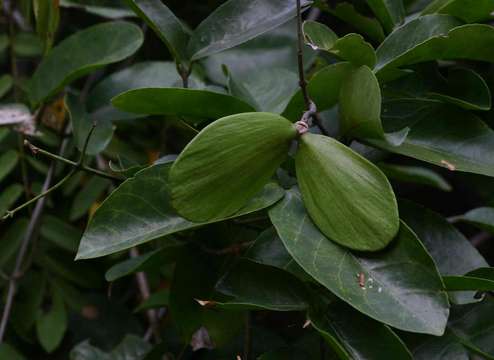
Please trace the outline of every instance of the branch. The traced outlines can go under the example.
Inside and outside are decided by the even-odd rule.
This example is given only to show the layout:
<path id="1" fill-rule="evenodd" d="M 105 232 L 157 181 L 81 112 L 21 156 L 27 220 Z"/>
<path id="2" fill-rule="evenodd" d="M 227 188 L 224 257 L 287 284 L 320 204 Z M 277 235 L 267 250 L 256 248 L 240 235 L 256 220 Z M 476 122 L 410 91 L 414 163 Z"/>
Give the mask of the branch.
<path id="1" fill-rule="evenodd" d="M 150 289 L 147 277 L 144 272 L 137 272 L 136 275 L 136 279 L 141 296 L 142 300 L 147 300 L 150 296 Z M 160 341 L 159 326 L 159 317 L 157 311 L 154 309 L 147 309 L 146 313 L 152 332 L 154 335 L 158 343 Z M 139 251 L 135 247 L 130 250 L 130 255 L 132 259 L 139 256 Z"/>
<path id="2" fill-rule="evenodd" d="M 299 135 L 301 135 L 308 131 L 310 124 L 310 119 L 312 118 L 322 134 L 328 136 L 329 134 L 323 126 L 320 118 L 317 112 L 317 108 L 313 101 L 310 98 L 307 87 L 307 82 L 305 78 L 303 52 L 304 41 L 302 27 L 301 1 L 297 0 L 297 34 L 298 46 L 297 55 L 298 63 L 299 83 L 302 93 L 306 110 L 303 114 L 301 119 L 296 125 Z"/>
<path id="3" fill-rule="evenodd" d="M 64 163 L 73 167 L 78 170 L 84 171 L 98 176 L 112 180 L 120 181 L 124 180 L 122 178 L 115 176 L 94 168 L 73 161 L 63 157 L 42 149 L 25 140 L 24 145 L 28 147 L 34 155 L 41 154 L 47 157 L 60 162 Z"/>

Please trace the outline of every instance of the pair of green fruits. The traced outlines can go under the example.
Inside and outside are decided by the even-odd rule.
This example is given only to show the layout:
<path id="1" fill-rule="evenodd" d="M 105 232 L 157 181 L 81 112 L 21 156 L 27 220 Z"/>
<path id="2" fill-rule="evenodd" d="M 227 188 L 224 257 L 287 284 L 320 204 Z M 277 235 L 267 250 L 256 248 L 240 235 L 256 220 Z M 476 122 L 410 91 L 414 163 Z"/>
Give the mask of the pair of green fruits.
<path id="1" fill-rule="evenodd" d="M 268 113 L 242 113 L 217 120 L 206 127 L 188 144 L 172 166 L 170 176 L 172 203 L 179 214 L 189 220 L 196 222 L 207 222 L 227 218 L 239 210 L 268 183 L 279 166 L 287 159 L 292 142 L 298 139 L 298 148 L 295 156 L 296 174 L 303 201 L 312 220 L 326 237 L 353 250 L 374 251 L 382 249 L 392 241 L 399 229 L 399 219 L 397 203 L 391 186 L 385 175 L 373 164 L 343 144 L 330 137 L 308 133 L 299 135 L 295 125 L 279 115 Z"/>

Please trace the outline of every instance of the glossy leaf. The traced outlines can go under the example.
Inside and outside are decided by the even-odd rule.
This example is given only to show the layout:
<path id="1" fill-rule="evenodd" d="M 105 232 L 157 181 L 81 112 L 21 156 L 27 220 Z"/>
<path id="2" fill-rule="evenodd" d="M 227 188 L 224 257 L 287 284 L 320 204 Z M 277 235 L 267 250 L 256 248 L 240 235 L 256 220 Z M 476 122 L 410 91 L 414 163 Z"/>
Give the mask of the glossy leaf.
<path id="1" fill-rule="evenodd" d="M 84 148 L 85 143 L 89 133 L 94 123 L 95 127 L 86 149 L 86 155 L 95 155 L 103 151 L 108 145 L 112 139 L 114 130 L 111 122 L 106 119 L 101 119 L 93 122 L 89 117 L 84 106 L 75 95 L 68 94 L 65 99 L 65 105 L 70 116 L 74 137 L 76 147 L 81 153 Z"/>
<path id="2" fill-rule="evenodd" d="M 306 41 L 314 50 L 318 49 L 326 51 L 357 66 L 366 65 L 372 69 L 377 61 L 373 46 L 367 43 L 360 34 L 348 34 L 340 38 L 330 29 L 324 24 L 313 21 L 306 21 L 303 26 L 303 29 Z"/>
<path id="3" fill-rule="evenodd" d="M 398 146 L 393 146 L 381 140 L 367 139 L 369 143 L 392 152 L 408 156 L 446 168 L 452 171 L 465 171 L 494 177 L 494 158 L 491 154 L 494 143 L 494 132 L 488 126 L 472 113 L 459 110 L 444 106 L 430 108 L 421 113 L 412 113 L 403 125 L 410 125 L 411 129 L 403 143 Z M 391 127 L 392 121 L 385 120 L 385 127 L 388 123 Z"/>
<path id="4" fill-rule="evenodd" d="M 171 62 L 158 62 L 151 61 L 138 63 L 110 75 L 97 84 L 90 92 L 88 96 L 87 107 L 92 119 L 111 121 L 120 120 L 139 117 L 135 114 L 131 114 L 118 110 L 111 105 L 111 99 L 119 94 L 133 89 L 155 87 L 172 87 L 181 82 L 176 69 L 176 64 Z"/>
<path id="5" fill-rule="evenodd" d="M 93 216 L 82 238 L 77 256 L 78 259 L 84 259 L 98 257 L 124 250 L 163 236 L 193 228 L 204 224 L 192 223 L 179 216 L 171 206 L 169 193 L 170 187 L 168 182 L 169 164 L 154 165 L 141 171 L 134 177 L 121 184 L 100 206 Z M 263 209 L 278 201 L 283 195 L 283 190 L 275 184 L 267 184 L 263 191 L 239 212 L 234 216 L 239 216 Z"/>
<path id="6" fill-rule="evenodd" d="M 449 311 L 447 298 L 443 290 L 443 285 L 432 260 L 416 237 L 407 226 L 402 224 L 399 234 L 387 250 L 379 253 L 368 254 L 351 252 L 326 238 L 311 221 L 305 210 L 298 190 L 292 189 L 286 193 L 285 198 L 269 211 L 270 218 L 288 251 L 302 268 L 321 284 L 343 300 L 370 317 L 402 330 L 440 335 L 444 332 Z M 359 283 L 362 272 L 364 277 L 363 288 Z"/>
<path id="7" fill-rule="evenodd" d="M 290 99 L 299 89 L 298 78 L 297 74 L 288 70 L 280 68 L 274 68 L 270 69 L 260 69 L 243 81 L 240 81 L 230 74 L 229 79 L 229 84 L 230 92 L 235 96 L 245 101 L 255 107 L 257 111 L 262 111 L 276 113 L 280 113 L 284 110 Z M 241 90 L 242 86 L 244 89 L 242 94 Z"/>
<path id="8" fill-rule="evenodd" d="M 200 24 L 194 32 L 190 40 L 188 47 L 192 60 L 196 60 L 233 47 L 239 45 L 281 25 L 296 16 L 296 0 L 230 0 L 219 7 Z M 300 4 L 304 7 L 308 6 L 310 2 L 306 0 L 302 0 Z"/>
<path id="9" fill-rule="evenodd" d="M 2 181 L 5 177 L 11 173 L 17 164 L 19 157 L 18 153 L 13 150 L 9 150 L 0 155 L 0 181 Z"/>
<path id="10" fill-rule="evenodd" d="M 330 239 L 348 248 L 365 251 L 376 251 L 384 248 L 392 241 L 399 229 L 399 221 L 397 203 L 391 186 L 382 172 L 374 165 L 344 145 L 333 139 L 321 135 L 305 134 L 301 138 L 296 158 L 297 177 L 306 208 L 312 219 L 325 235 Z"/>
<path id="11" fill-rule="evenodd" d="M 361 138 L 372 138 L 384 140 L 394 145 L 398 145 L 402 143 L 408 133 L 409 129 L 405 128 L 395 133 L 385 134 L 381 120 L 381 92 L 377 78 L 367 66 L 361 66 L 353 71 L 342 85 L 340 93 L 340 111 L 342 119 L 342 132 L 347 136 L 353 136 Z"/>
<path id="12" fill-rule="evenodd" d="M 203 64 L 207 77 L 215 83 L 221 84 L 225 84 L 227 79 L 223 70 L 223 66 L 226 66 L 231 74 L 233 74 L 238 81 L 244 82 L 249 80 L 253 74 L 260 70 L 267 71 L 274 69 L 282 69 L 296 73 L 298 68 L 297 57 L 297 33 L 293 30 L 297 27 L 294 19 L 243 44 L 202 59 L 201 63 Z M 304 62 L 306 67 L 310 66 L 315 59 L 317 53 L 309 47 L 304 47 L 303 51 L 304 55 Z"/>
<path id="13" fill-rule="evenodd" d="M 165 4 L 160 0 L 126 0 L 127 4 L 131 7 L 136 14 L 143 19 L 165 44 L 175 59 L 179 62 L 188 62 L 189 58 L 187 51 L 187 44 L 189 40 L 189 31 Z"/>
<path id="14" fill-rule="evenodd" d="M 448 81 L 442 88 L 430 93 L 430 97 L 448 103 L 454 104 L 468 110 L 481 110 L 486 111 L 491 108 L 491 93 L 486 83 L 480 75 L 469 69 L 463 69 L 454 69 L 449 71 Z"/>
<path id="15" fill-rule="evenodd" d="M 106 65 L 123 60 L 137 51 L 143 42 L 143 34 L 137 26 L 127 22 L 110 22 L 96 25 L 78 32 L 64 40 L 50 51 L 38 67 L 29 84 L 29 94 L 32 104 L 38 104 L 54 95 L 66 85 L 78 78 Z"/>
<path id="16" fill-rule="evenodd" d="M 349 306 L 340 301 L 330 304 L 324 312 L 313 312 L 309 314 L 312 324 L 336 353 L 344 353 L 339 356 L 342 359 L 352 359 L 356 360 L 373 359 L 412 359 L 412 355 L 405 345 L 395 333 L 387 326 L 369 318 L 356 311 Z M 340 348 L 343 346 L 344 350 Z"/>
<path id="17" fill-rule="evenodd" d="M 308 305 L 307 290 L 300 281 L 291 275 L 281 270 L 275 268 L 257 264 L 243 260 L 232 267 L 216 284 L 215 289 L 222 294 L 227 296 L 227 299 L 215 301 L 223 307 L 229 309 L 261 309 L 275 311 L 298 311 L 306 309 Z"/>
<path id="18" fill-rule="evenodd" d="M 138 306 L 135 310 L 135 312 L 138 312 L 143 311 L 149 309 L 161 308 L 166 307 L 169 303 L 169 289 L 164 289 L 152 294 Z"/>
<path id="19" fill-rule="evenodd" d="M 179 214 L 192 221 L 200 222 L 216 220 L 230 216 L 241 209 L 267 183 L 281 163 L 286 159 L 291 142 L 296 137 L 296 130 L 289 121 L 277 115 L 268 113 L 247 113 L 227 117 L 217 120 L 202 130 L 185 148 L 174 163 L 170 172 L 170 182 L 172 190 L 172 202 Z"/>
<path id="20" fill-rule="evenodd" d="M 25 232 L 28 225 L 28 220 L 24 218 L 20 218 L 13 223 L 5 232 L 2 236 L 0 242 L 1 249 L 0 256 L 0 266 L 4 267 L 16 254 L 19 247 L 24 237 Z"/>
<path id="21" fill-rule="evenodd" d="M 231 96 L 215 92 L 205 90 L 172 88 L 144 88 L 142 89 L 130 90 L 113 98 L 112 103 L 118 109 L 132 113 L 151 115 L 165 115 L 186 116 L 215 119 L 234 114 L 255 111 L 252 107 L 246 103 L 238 99 Z"/>
<path id="22" fill-rule="evenodd" d="M 448 192 L 452 190 L 452 186 L 441 175 L 434 171 L 425 167 L 411 166 L 400 165 L 385 163 L 380 163 L 378 166 L 389 179 L 400 182 L 420 184 L 436 188 Z"/>
<path id="23" fill-rule="evenodd" d="M 494 233 L 494 208 L 488 207 L 481 207 L 469 211 L 463 215 L 457 216 L 452 219 L 456 222 L 465 222 L 473 225 L 491 233 Z"/>
<path id="24" fill-rule="evenodd" d="M 442 278 L 448 291 L 494 291 L 494 279 L 486 279 L 466 275 L 468 276 L 448 276 Z"/>
<path id="25" fill-rule="evenodd" d="M 371 8 L 376 16 L 380 21 L 387 32 L 391 32 L 394 27 L 401 24 L 404 20 L 405 15 L 405 11 L 404 7 L 403 0 L 367 0 L 367 3 Z"/>
<path id="26" fill-rule="evenodd" d="M 421 12 L 422 15 L 433 14 L 433 13 L 448 14 L 456 17 L 468 23 L 481 22 L 488 20 L 492 18 L 492 13 L 494 10 L 494 2 L 491 0 L 434 0 Z"/>
<path id="27" fill-rule="evenodd" d="M 438 214 L 432 211 L 410 201 L 401 200 L 400 203 L 400 216 L 412 229 L 417 235 L 432 256 L 437 265 L 442 276 L 455 275 L 463 275 L 475 269 L 488 266 L 486 261 L 481 255 L 461 233 L 445 219 Z M 472 293 L 449 293 L 455 303 L 463 304 L 477 301 Z"/>
<path id="28" fill-rule="evenodd" d="M 481 61 L 494 62 L 494 56 L 487 50 L 494 41 L 494 30 L 491 26 L 480 24 L 470 24 L 464 25 L 457 19 L 448 15 L 427 15 L 411 21 L 393 32 L 380 46 L 377 50 L 378 63 L 375 69 L 380 72 L 389 67 L 395 67 L 438 59 L 468 59 Z"/>

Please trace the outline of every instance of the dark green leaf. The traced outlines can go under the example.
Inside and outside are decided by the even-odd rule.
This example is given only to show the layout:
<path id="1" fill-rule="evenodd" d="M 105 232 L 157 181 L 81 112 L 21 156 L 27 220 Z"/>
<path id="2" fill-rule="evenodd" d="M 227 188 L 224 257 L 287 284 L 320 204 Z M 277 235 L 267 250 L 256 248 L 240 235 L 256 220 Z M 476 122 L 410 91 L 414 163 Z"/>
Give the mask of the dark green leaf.
<path id="1" fill-rule="evenodd" d="M 51 305 L 49 310 L 45 312 L 42 309 L 38 314 L 36 321 L 37 336 L 40 343 L 46 352 L 51 353 L 59 346 L 64 336 L 67 326 L 67 313 L 63 299 L 61 294 L 58 290 L 54 290 L 52 293 Z"/>
<path id="2" fill-rule="evenodd" d="M 482 208 L 477 208 L 469 211 L 463 215 L 457 216 L 452 219 L 456 222 L 466 222 L 491 233 L 494 233 L 494 208 L 488 207 L 480 207 Z"/>
<path id="3" fill-rule="evenodd" d="M 475 269 L 488 266 L 488 264 L 480 254 L 461 233 L 446 220 L 436 213 L 412 202 L 402 200 L 400 203 L 400 216 L 414 231 L 427 249 L 435 261 L 442 276 L 453 275 L 463 275 Z M 454 293 L 450 294 L 454 302 L 462 304 L 462 303 L 475 302 L 474 293 Z"/>
<path id="4" fill-rule="evenodd" d="M 218 8 L 202 22 L 194 32 L 190 40 L 189 46 L 189 50 L 192 60 L 197 60 L 239 45 L 281 25 L 296 16 L 296 0 L 229 0 Z M 302 6 L 305 7 L 311 3 L 306 0 L 301 0 Z"/>
<path id="5" fill-rule="evenodd" d="M 89 117 L 84 106 L 75 95 L 68 94 L 65 99 L 65 105 L 69 113 L 73 131 L 76 146 L 79 151 L 83 150 L 89 133 L 94 123 L 95 127 L 86 149 L 86 155 L 95 155 L 103 151 L 108 145 L 112 139 L 114 130 L 111 122 L 107 119 L 101 119 L 93 122 Z"/>
<path id="6" fill-rule="evenodd" d="M 390 243 L 398 232 L 399 226 L 398 208 L 392 188 L 384 174 L 373 164 L 346 146 L 331 138 L 308 133 L 302 136 L 296 156 L 297 177 L 306 208 L 311 218 L 325 235 L 330 239 L 348 248 L 365 251 L 374 251 L 382 249 Z"/>
<path id="7" fill-rule="evenodd" d="M 40 230 L 40 233 L 43 238 L 50 241 L 55 244 L 61 248 L 71 252 L 76 252 L 78 247 L 79 242 L 82 233 L 79 229 L 55 216 L 48 215 L 44 217 Z"/>
<path id="8" fill-rule="evenodd" d="M 353 4 L 346 2 L 338 3 L 333 9 L 322 2 L 322 10 L 326 11 L 338 18 L 350 24 L 361 33 L 363 33 L 375 42 L 382 42 L 385 38 L 382 26 L 380 24 L 376 19 L 365 16 L 359 13 L 355 8 Z"/>
<path id="9" fill-rule="evenodd" d="M 288 251 L 303 269 L 337 296 L 368 316 L 397 328 L 409 331 L 441 335 L 444 331 L 449 311 L 447 297 L 443 290 L 443 285 L 432 260 L 414 234 L 403 224 L 397 237 L 386 251 L 370 254 L 351 252 L 326 238 L 311 221 L 304 208 L 303 203 L 297 190 L 292 189 L 286 193 L 285 198 L 269 211 L 270 217 Z"/>
<path id="10" fill-rule="evenodd" d="M 83 259 L 103 256 L 129 248 L 163 236 L 193 228 L 202 225 L 188 221 L 176 214 L 170 203 L 168 176 L 170 164 L 163 164 L 150 167 L 141 171 L 134 177 L 121 184 L 101 205 L 92 218 L 82 238 L 77 256 L 78 259 Z M 266 186 L 263 191 L 235 216 L 239 216 L 263 209 L 273 204 L 283 196 L 284 192 L 279 186 L 271 183 Z"/>
<path id="11" fill-rule="evenodd" d="M 446 14 L 452 15 L 463 20 L 464 21 L 470 23 L 477 22 L 481 22 L 492 19 L 492 13 L 494 10 L 494 2 L 491 0 L 434 0 L 423 10 L 421 14 L 424 15 L 435 13 Z"/>
<path id="12" fill-rule="evenodd" d="M 342 116 L 342 132 L 347 136 L 353 136 L 361 138 L 372 138 L 384 140 L 394 145 L 399 145 L 404 141 L 409 129 L 405 128 L 392 134 L 385 134 L 381 120 L 381 93 L 378 81 L 372 71 L 365 65 L 353 70 L 343 83 L 340 92 L 340 112 Z"/>
<path id="13" fill-rule="evenodd" d="M 111 181 L 97 176 L 92 176 L 82 189 L 74 198 L 71 206 L 70 211 L 69 219 L 72 221 L 76 220 L 86 215 L 93 205 L 97 202 L 107 189 L 111 183 Z"/>
<path id="14" fill-rule="evenodd" d="M 7 74 L 0 76 L 0 98 L 4 97 L 10 90 L 12 88 L 13 84 L 13 79 L 11 75 Z"/>
<path id="15" fill-rule="evenodd" d="M 177 256 L 183 248 L 183 244 L 177 242 L 175 243 L 172 242 L 166 245 L 162 248 L 121 262 L 113 266 L 106 272 L 105 277 L 107 281 L 112 282 L 129 275 L 142 271 L 154 268 L 158 268 L 169 262 L 173 262 L 177 257 Z"/>
<path id="16" fill-rule="evenodd" d="M 434 171 L 425 167 L 412 166 L 398 165 L 386 163 L 380 163 L 378 166 L 388 178 L 401 182 L 414 183 L 433 187 L 448 192 L 452 190 L 451 186 L 441 175 Z"/>
<path id="17" fill-rule="evenodd" d="M 309 80 L 307 88 L 312 101 L 316 104 L 318 111 L 328 110 L 337 104 L 340 96 L 340 91 L 342 86 L 346 81 L 353 68 L 351 64 L 347 62 L 340 62 L 326 67 L 319 71 Z M 292 121 L 296 121 L 300 119 L 305 107 L 302 93 L 299 91 L 292 97 L 283 114 L 284 116 Z"/>
<path id="18" fill-rule="evenodd" d="M 3 268 L 13 257 L 17 252 L 17 250 L 20 245 L 25 233 L 28 224 L 28 220 L 21 218 L 13 223 L 5 232 L 2 237 L 0 242 L 1 246 L 0 257 L 0 266 Z"/>
<path id="19" fill-rule="evenodd" d="M 454 17 L 447 15 L 427 15 L 411 21 L 393 32 L 380 46 L 377 50 L 378 63 L 375 69 L 380 72 L 391 67 L 395 67 L 438 59 L 468 59 L 482 61 L 494 62 L 494 56 L 488 51 L 494 40 L 494 29 L 488 25 L 478 24 L 464 25 Z"/>
<path id="20" fill-rule="evenodd" d="M 18 184 L 11 184 L 0 193 L 0 217 L 2 217 L 6 212 L 8 210 L 12 207 L 23 193 L 24 191 L 22 185 Z"/>
<path id="21" fill-rule="evenodd" d="M 456 105 L 468 110 L 481 110 L 488 111 L 491 107 L 491 94 L 489 89 L 482 77 L 475 72 L 469 69 L 460 69 L 450 69 L 447 83 L 440 89 L 438 89 L 429 94 L 431 98 Z"/>
<path id="22" fill-rule="evenodd" d="M 371 68 L 373 68 L 377 60 L 373 47 L 368 43 L 364 39 L 361 35 L 350 33 L 339 39 L 333 31 L 323 24 L 313 21 L 306 21 L 303 26 L 304 35 L 309 45 L 315 50 L 320 49 L 330 53 L 357 66 L 365 65 Z"/>
<path id="23" fill-rule="evenodd" d="M 333 349 L 337 353 L 341 354 L 339 358 L 344 359 L 364 360 L 373 359 L 378 360 L 391 359 L 412 359 L 412 355 L 405 345 L 395 333 L 387 326 L 369 318 L 356 311 L 342 302 L 338 301 L 331 304 L 322 312 L 319 313 L 311 312 L 310 317 L 312 324 Z"/>
<path id="24" fill-rule="evenodd" d="M 87 107 L 92 119 L 103 119 L 111 121 L 139 117 L 135 114 L 131 114 L 120 111 L 114 108 L 111 104 L 111 99 L 119 94 L 133 89 L 155 87 L 172 87 L 179 83 L 180 79 L 176 69 L 176 64 L 171 62 L 154 62 L 149 61 L 135 64 L 120 71 L 112 74 L 107 77 L 95 86 L 88 95 Z"/>
<path id="25" fill-rule="evenodd" d="M 134 24 L 123 22 L 111 22 L 99 24 L 83 30 L 65 39 L 59 44 L 46 56 L 38 67 L 29 84 L 29 93 L 32 103 L 37 104 L 54 95 L 66 85 L 78 78 L 106 65 L 123 60 L 137 51 L 143 42 L 143 35 L 140 29 Z"/>
<path id="26" fill-rule="evenodd" d="M 37 35 L 33 33 L 18 33 L 15 38 L 15 41 L 13 46 L 15 54 L 20 57 L 36 57 L 40 56 L 43 52 L 43 43 Z"/>
<path id="27" fill-rule="evenodd" d="M 253 263 L 253 262 L 243 260 L 232 267 L 219 281 L 214 288 L 228 298 L 215 301 L 223 307 L 229 309 L 262 309 L 274 311 L 298 311 L 306 309 L 308 304 L 307 290 L 301 282 L 293 276 L 283 271 L 276 268 Z"/>
<path id="28" fill-rule="evenodd" d="M 0 155 L 0 181 L 1 181 L 13 171 L 17 164 L 19 157 L 18 153 L 13 150 L 9 150 Z"/>
<path id="29" fill-rule="evenodd" d="M 445 286 L 448 291 L 494 291 L 494 279 L 487 279 L 466 275 L 468 276 L 447 276 L 443 277 L 443 279 Z"/>
<path id="30" fill-rule="evenodd" d="M 285 248 L 281 240 L 273 227 L 271 227 L 264 231 L 256 238 L 255 242 L 248 250 L 244 256 L 251 261 L 261 264 L 279 268 L 291 273 L 300 278 L 305 279 L 311 279 L 295 261 Z"/>
<path id="31" fill-rule="evenodd" d="M 147 353 L 151 350 L 151 346 L 141 338 L 134 335 L 127 335 L 122 341 L 111 353 L 107 353 L 93 346 L 87 341 L 79 344 L 70 352 L 70 360 L 131 360 L 143 360 Z"/>
<path id="32" fill-rule="evenodd" d="M 11 360 L 25 360 L 25 357 L 23 356 L 12 347 L 6 343 L 4 341 L 0 346 L 0 359 Z"/>
<path id="33" fill-rule="evenodd" d="M 186 116 L 215 119 L 234 114 L 255 111 L 252 107 L 246 103 L 238 99 L 231 96 L 215 92 L 204 90 L 172 88 L 142 88 L 144 89 L 131 90 L 117 96 L 112 101 L 113 106 L 123 111 L 139 114 L 154 115 L 167 115 Z"/>
<path id="34" fill-rule="evenodd" d="M 172 190 L 172 203 L 179 214 L 192 221 L 201 222 L 216 220 L 228 217 L 240 210 L 267 183 L 281 163 L 286 159 L 291 142 L 296 137 L 296 130 L 289 121 L 277 115 L 268 113 L 247 113 L 227 117 L 217 120 L 202 130 L 186 147 L 174 163 L 170 172 L 170 182 Z"/>
<path id="35" fill-rule="evenodd" d="M 187 44 L 189 40 L 189 31 L 165 4 L 160 0 L 126 0 L 127 4 L 134 10 L 136 14 L 144 20 L 154 31 L 165 44 L 175 59 L 181 63 L 188 62 L 190 58 L 187 53 Z"/>
<path id="36" fill-rule="evenodd" d="M 374 13 L 380 21 L 387 32 L 391 32 L 396 26 L 401 24 L 404 20 L 405 15 L 405 11 L 404 7 L 403 0 L 367 0 L 368 5 L 370 6 Z"/>
<path id="37" fill-rule="evenodd" d="M 44 43 L 45 53 L 47 53 L 52 47 L 55 35 L 58 28 L 60 18 L 59 1 L 33 0 L 33 8 L 36 21 L 36 30 L 41 39 L 43 39 Z"/>
<path id="38" fill-rule="evenodd" d="M 148 309 L 152 309 L 166 307 L 169 303 L 169 297 L 170 293 L 169 289 L 164 289 L 152 294 L 138 306 L 135 310 L 135 312 L 138 312 L 143 311 Z"/>
<path id="39" fill-rule="evenodd" d="M 494 157 L 490 155 L 494 144 L 494 132 L 476 116 L 470 112 L 466 112 L 446 106 L 429 108 L 422 113 L 412 113 L 403 125 L 410 125 L 411 129 L 403 143 L 398 146 L 394 146 L 381 140 L 366 139 L 372 144 L 392 152 L 408 156 L 446 168 L 452 171 L 456 170 L 494 176 Z M 386 120 L 384 125 L 392 126 L 393 122 Z"/>

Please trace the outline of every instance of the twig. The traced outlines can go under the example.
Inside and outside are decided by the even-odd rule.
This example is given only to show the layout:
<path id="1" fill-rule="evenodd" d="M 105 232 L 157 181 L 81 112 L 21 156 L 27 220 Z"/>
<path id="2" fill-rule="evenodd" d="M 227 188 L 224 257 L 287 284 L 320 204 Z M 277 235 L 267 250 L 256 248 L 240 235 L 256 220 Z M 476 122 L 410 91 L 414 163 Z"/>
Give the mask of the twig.
<path id="1" fill-rule="evenodd" d="M 192 71 L 192 63 L 187 67 L 182 64 L 177 62 L 177 70 L 182 80 L 183 89 L 184 88 L 188 88 L 189 86 L 189 78 Z"/>
<path id="2" fill-rule="evenodd" d="M 306 111 L 304 112 L 300 121 L 296 125 L 300 135 L 308 131 L 310 124 L 310 118 L 314 119 L 314 122 L 321 132 L 321 133 L 327 136 L 330 135 L 323 126 L 320 118 L 317 112 L 317 108 L 313 101 L 310 98 L 307 87 L 307 82 L 305 78 L 303 52 L 304 40 L 302 28 L 301 1 L 297 0 L 297 40 L 298 44 L 297 55 L 299 79 L 299 85 L 301 89 L 304 101 Z"/>
<path id="3" fill-rule="evenodd" d="M 302 91 L 305 107 L 308 111 L 310 107 L 310 100 L 307 89 L 307 83 L 305 77 L 304 67 L 303 52 L 303 47 L 304 43 L 302 29 L 301 1 L 297 0 L 296 4 L 297 6 L 297 26 L 298 48 L 297 54 L 298 60 L 299 84 Z"/>
<path id="4" fill-rule="evenodd" d="M 15 295 L 17 288 L 17 282 L 27 249 L 39 222 L 46 202 L 46 197 L 41 197 L 37 202 L 30 219 L 26 232 L 24 236 L 18 253 L 16 259 L 13 272 L 10 278 L 8 287 L 6 300 L 0 323 L 0 344 L 3 343 L 7 325 L 9 320 Z M 56 163 L 52 162 L 49 169 L 42 187 L 42 193 L 48 191 L 55 172 Z M 63 154 L 68 143 L 68 137 L 62 141 L 59 151 L 60 154 Z"/>
<path id="5" fill-rule="evenodd" d="M 151 294 L 150 293 L 150 289 L 147 277 L 144 272 L 137 272 L 136 275 L 136 279 L 141 296 L 143 301 L 149 298 Z M 157 342 L 159 342 L 161 339 L 159 331 L 159 320 L 158 313 L 153 309 L 147 309 L 146 313 L 150 326 Z M 130 250 L 130 254 L 131 258 L 134 258 L 140 256 L 138 251 L 135 247 Z M 149 336 L 147 333 L 145 337 Z"/>
<path id="6" fill-rule="evenodd" d="M 95 175 L 112 180 L 122 181 L 122 178 L 109 174 L 105 172 L 73 161 L 63 157 L 42 149 L 30 143 L 29 141 L 25 140 L 25 146 L 29 147 L 33 154 L 41 154 L 47 157 L 57 161 L 62 162 L 71 166 L 79 170 L 94 174 Z"/>

